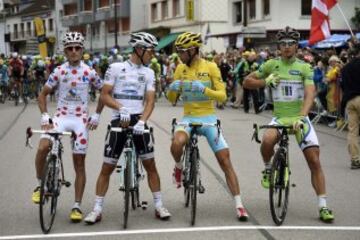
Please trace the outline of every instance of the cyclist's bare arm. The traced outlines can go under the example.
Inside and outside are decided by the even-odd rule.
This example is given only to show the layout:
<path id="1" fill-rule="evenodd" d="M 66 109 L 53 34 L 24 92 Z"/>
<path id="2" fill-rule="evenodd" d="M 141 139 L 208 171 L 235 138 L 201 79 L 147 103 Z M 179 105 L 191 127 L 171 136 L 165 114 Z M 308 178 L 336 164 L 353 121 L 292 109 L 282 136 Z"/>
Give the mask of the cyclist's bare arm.
<path id="1" fill-rule="evenodd" d="M 47 105 L 46 101 L 47 95 L 48 95 L 52 92 L 52 88 L 48 87 L 50 86 L 45 85 L 40 93 L 38 97 L 38 105 L 41 113 L 47 113 Z"/>
<path id="2" fill-rule="evenodd" d="M 104 104 L 101 99 L 100 97 L 98 100 L 98 101 L 96 109 L 96 113 L 100 114 L 102 111 L 105 105 Z"/>
<path id="3" fill-rule="evenodd" d="M 256 89 L 265 87 L 265 81 L 262 80 L 256 77 L 256 73 L 254 72 L 253 72 L 246 76 L 244 81 L 243 83 L 243 87 L 247 89 Z"/>
<path id="4" fill-rule="evenodd" d="M 306 85 L 304 91 L 304 100 L 302 108 L 300 113 L 302 117 L 303 116 L 307 116 L 310 111 L 313 104 L 314 100 L 316 96 L 316 92 L 315 85 Z"/>
<path id="5" fill-rule="evenodd" d="M 144 111 L 140 120 L 146 122 L 149 117 L 150 117 L 152 112 L 154 108 L 155 102 L 155 91 L 147 91 L 145 95 Z"/>
<path id="6" fill-rule="evenodd" d="M 101 91 L 100 100 L 104 105 L 115 110 L 119 110 L 119 109 L 121 106 L 121 104 L 116 101 L 112 96 L 113 86 L 106 84 L 105 83 Z"/>

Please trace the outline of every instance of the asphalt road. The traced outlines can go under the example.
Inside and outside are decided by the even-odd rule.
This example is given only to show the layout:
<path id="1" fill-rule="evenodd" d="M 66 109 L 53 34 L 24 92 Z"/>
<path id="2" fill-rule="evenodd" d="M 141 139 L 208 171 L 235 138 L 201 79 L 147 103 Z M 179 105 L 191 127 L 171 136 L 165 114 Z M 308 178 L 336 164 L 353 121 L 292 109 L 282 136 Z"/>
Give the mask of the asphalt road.
<path id="1" fill-rule="evenodd" d="M 26 108 L 22 105 L 14 107 L 12 102 L 0 105 L 0 178 L 0 239 L 60 239 L 64 238 L 87 239 L 152 239 L 247 239 L 360 239 L 360 170 L 349 170 L 350 163 L 346 147 L 346 133 L 341 133 L 322 125 L 316 126 L 321 148 L 321 159 L 327 182 L 328 206 L 334 210 L 336 219 L 333 224 L 324 224 L 318 220 L 317 198 L 311 186 L 309 169 L 295 141 L 291 139 L 290 152 L 292 173 L 291 181 L 297 185 L 290 190 L 290 199 L 287 217 L 282 227 L 275 226 L 271 218 L 267 191 L 260 186 L 261 172 L 263 168 L 259 151 L 259 145 L 251 141 L 253 123 L 265 124 L 269 122 L 271 116 L 270 112 L 264 112 L 258 115 L 228 108 L 218 112 L 226 139 L 230 146 L 232 162 L 240 182 L 242 199 L 251 216 L 249 221 L 245 223 L 237 221 L 234 209 L 233 199 L 227 188 L 223 174 L 205 139 L 200 139 L 201 165 L 201 173 L 206 192 L 198 198 L 197 221 L 195 227 L 190 227 L 190 212 L 183 205 L 183 189 L 176 189 L 172 182 L 171 175 L 174 164 L 170 154 L 171 124 L 172 117 L 180 118 L 182 114 L 181 106 L 173 107 L 162 98 L 157 104 L 150 121 L 155 130 L 156 161 L 161 180 L 164 204 L 172 214 L 171 220 L 166 222 L 155 219 L 151 193 L 145 180 L 142 184 L 141 196 L 150 203 L 147 210 L 138 209 L 130 212 L 129 222 L 127 231 L 122 230 L 122 196 L 117 187 L 117 176 L 112 176 L 110 188 L 106 197 L 102 222 L 89 227 L 83 223 L 74 224 L 70 222 L 68 216 L 73 203 L 74 188 L 63 188 L 60 196 L 56 218 L 51 234 L 43 235 L 40 229 L 38 207 L 31 202 L 31 194 L 36 185 L 34 163 L 35 149 L 25 148 L 25 129 L 29 126 L 38 129 L 40 116 L 36 103 L 32 102 Z M 100 128 L 90 134 L 90 145 L 86 162 L 87 174 L 87 181 L 82 208 L 85 213 L 92 210 L 94 198 L 95 184 L 102 162 L 102 156 L 106 125 L 110 118 L 110 112 L 107 108 L 102 115 Z M 64 140 L 65 146 L 64 162 L 66 176 L 72 182 L 74 178 L 69 141 Z M 49 112 L 54 112 L 55 105 L 50 103 Z M 33 145 L 37 145 L 38 137 L 33 137 Z M 91 110 L 95 109 L 95 104 L 91 104 Z"/>

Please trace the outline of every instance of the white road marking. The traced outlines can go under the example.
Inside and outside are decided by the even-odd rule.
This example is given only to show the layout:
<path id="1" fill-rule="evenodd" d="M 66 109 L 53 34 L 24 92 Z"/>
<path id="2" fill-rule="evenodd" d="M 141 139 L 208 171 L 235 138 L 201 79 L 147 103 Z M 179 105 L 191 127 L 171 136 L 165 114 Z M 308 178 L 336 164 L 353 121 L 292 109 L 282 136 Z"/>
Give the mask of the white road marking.
<path id="1" fill-rule="evenodd" d="M 1 236 L 0 240 L 32 239 L 67 238 L 82 237 L 103 236 L 131 235 L 137 234 L 166 233 L 193 232 L 218 231 L 248 230 L 257 230 L 261 229 L 266 230 L 305 230 L 309 231 L 313 230 L 318 231 L 360 231 L 360 227 L 358 226 L 297 226 L 214 226 L 212 227 L 199 227 L 179 228 L 157 229 L 130 230 L 118 231 L 91 232 L 69 233 L 44 234 L 24 235 L 17 235 Z"/>

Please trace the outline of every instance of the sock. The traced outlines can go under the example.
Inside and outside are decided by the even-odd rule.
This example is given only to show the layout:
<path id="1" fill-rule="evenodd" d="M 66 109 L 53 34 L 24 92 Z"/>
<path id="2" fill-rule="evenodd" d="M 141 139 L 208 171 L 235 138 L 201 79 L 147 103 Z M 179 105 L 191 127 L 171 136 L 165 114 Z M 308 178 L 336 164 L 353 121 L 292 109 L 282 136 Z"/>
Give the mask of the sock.
<path id="1" fill-rule="evenodd" d="M 326 199 L 326 195 L 318 195 L 318 203 L 319 209 L 324 208 L 322 207 L 327 207 Z"/>
<path id="2" fill-rule="evenodd" d="M 159 192 L 153 192 L 152 195 L 153 193 L 154 204 L 155 208 L 158 208 L 163 206 L 161 195 L 161 194 L 160 190 Z"/>
<path id="3" fill-rule="evenodd" d="M 234 195 L 235 204 L 236 208 L 243 208 L 244 207 L 242 203 L 241 196 L 240 195 L 236 195 L 235 197 Z"/>
<path id="4" fill-rule="evenodd" d="M 265 168 L 266 170 L 270 170 L 272 166 L 271 162 L 270 161 L 266 163 L 264 161 Z"/>
<path id="5" fill-rule="evenodd" d="M 101 213 L 103 208 L 104 198 L 105 197 L 97 196 L 96 194 L 95 201 L 95 205 L 93 211 L 98 212 L 96 213 Z"/>
<path id="6" fill-rule="evenodd" d="M 181 169 L 183 168 L 183 165 L 182 161 L 178 161 L 180 162 L 175 162 L 175 164 L 176 168 Z"/>
<path id="7" fill-rule="evenodd" d="M 78 202 L 75 202 L 72 208 L 75 209 L 73 208 L 81 209 L 80 204 L 82 203 Z"/>

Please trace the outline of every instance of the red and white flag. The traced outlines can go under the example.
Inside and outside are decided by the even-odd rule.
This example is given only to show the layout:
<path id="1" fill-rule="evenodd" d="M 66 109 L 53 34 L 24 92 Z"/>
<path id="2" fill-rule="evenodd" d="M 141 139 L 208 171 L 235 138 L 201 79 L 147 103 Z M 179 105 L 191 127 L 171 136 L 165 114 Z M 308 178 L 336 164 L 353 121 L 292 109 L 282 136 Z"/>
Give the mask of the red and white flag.
<path id="1" fill-rule="evenodd" d="M 313 0 L 312 3 L 312 7 L 311 28 L 309 42 L 310 45 L 316 44 L 315 43 L 327 38 L 330 37 L 329 15 L 329 10 L 337 4 L 337 0 Z"/>

